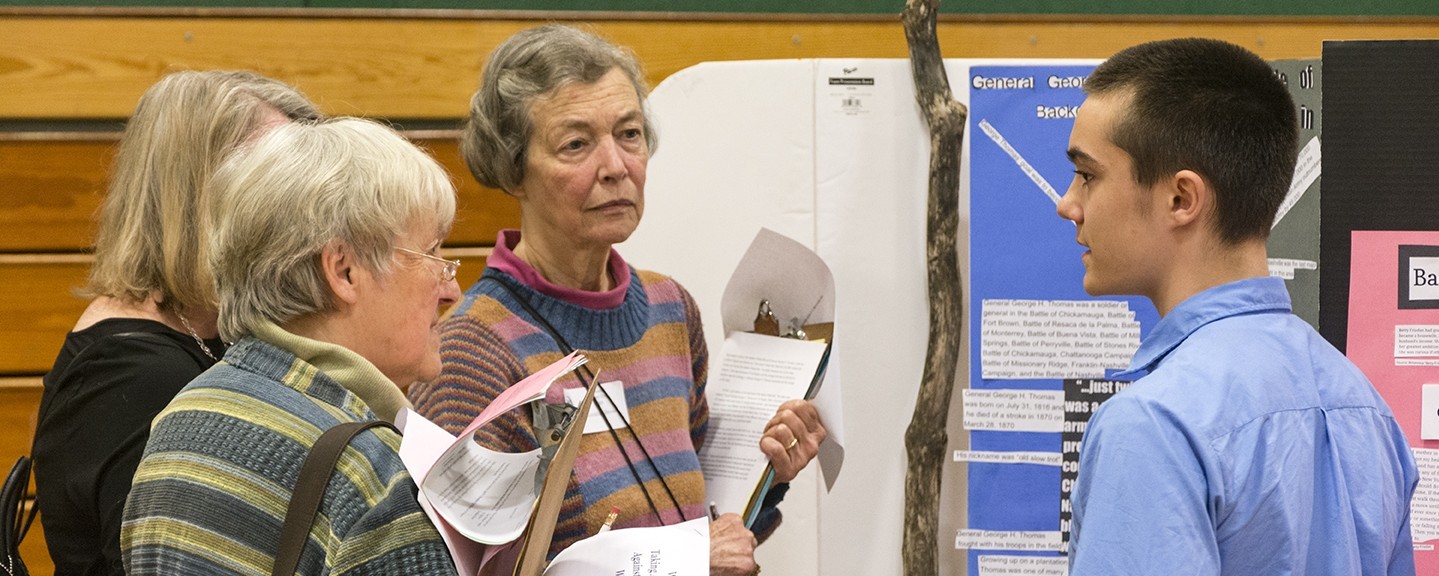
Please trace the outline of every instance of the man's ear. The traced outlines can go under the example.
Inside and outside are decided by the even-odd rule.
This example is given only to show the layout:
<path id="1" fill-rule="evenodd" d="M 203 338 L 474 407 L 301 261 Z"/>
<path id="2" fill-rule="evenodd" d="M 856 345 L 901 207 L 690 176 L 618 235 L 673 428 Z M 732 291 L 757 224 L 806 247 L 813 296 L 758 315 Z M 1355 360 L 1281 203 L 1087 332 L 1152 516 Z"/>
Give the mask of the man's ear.
<path id="1" fill-rule="evenodd" d="M 1183 227 L 1199 222 L 1212 207 L 1214 203 L 1213 190 L 1208 185 L 1207 181 L 1194 171 L 1185 169 L 1177 172 L 1171 176 L 1165 191 L 1165 212 L 1172 223 L 1176 226 Z"/>
<path id="2" fill-rule="evenodd" d="M 358 276 L 365 271 L 359 269 L 357 260 L 352 250 L 344 243 L 336 241 L 328 243 L 323 249 L 320 256 L 320 265 L 323 276 L 329 288 L 339 302 L 354 304 L 359 298 Z"/>

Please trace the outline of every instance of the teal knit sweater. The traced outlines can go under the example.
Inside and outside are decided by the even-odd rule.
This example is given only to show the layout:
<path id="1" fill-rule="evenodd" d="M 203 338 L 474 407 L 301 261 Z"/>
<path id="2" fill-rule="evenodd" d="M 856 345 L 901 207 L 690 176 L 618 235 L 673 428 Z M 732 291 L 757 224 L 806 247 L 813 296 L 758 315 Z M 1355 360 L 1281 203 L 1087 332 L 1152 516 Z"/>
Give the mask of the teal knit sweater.
<path id="1" fill-rule="evenodd" d="M 306 360 L 274 344 L 248 336 L 228 351 L 224 361 L 195 379 L 157 418 L 125 510 L 121 546 L 128 574 L 269 574 L 272 568 L 284 515 L 302 464 L 311 446 L 325 430 L 341 422 L 376 420 L 378 411 L 389 419 L 404 402 L 397 389 L 364 359 L 342 348 L 302 339 L 273 328 L 269 337 L 306 356 Z M 397 454 L 400 438 L 390 429 L 373 429 L 356 437 L 344 452 L 333 475 L 300 562 L 300 575 L 379 575 L 454 574 L 446 547 L 416 501 L 417 488 Z"/>

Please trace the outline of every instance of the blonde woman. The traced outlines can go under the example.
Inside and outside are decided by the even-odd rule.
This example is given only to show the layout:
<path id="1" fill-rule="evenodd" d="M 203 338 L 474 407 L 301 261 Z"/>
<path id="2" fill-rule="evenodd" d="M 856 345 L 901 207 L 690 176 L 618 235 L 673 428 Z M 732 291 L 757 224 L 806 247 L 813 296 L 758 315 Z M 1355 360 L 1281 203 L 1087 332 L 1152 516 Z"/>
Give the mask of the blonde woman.
<path id="1" fill-rule="evenodd" d="M 319 116 L 314 106 L 289 85 L 248 72 L 207 71 L 171 73 L 145 92 L 120 141 L 114 171 L 100 217 L 95 260 L 85 292 L 94 298 L 68 335 L 50 373 L 45 377 L 34 450 L 37 497 L 47 543 L 58 574 L 123 574 L 118 546 L 122 508 L 149 432 L 151 420 L 185 384 L 216 362 L 226 350 L 216 331 L 215 296 L 206 254 L 208 220 L 203 185 L 228 152 L 275 125 Z"/>

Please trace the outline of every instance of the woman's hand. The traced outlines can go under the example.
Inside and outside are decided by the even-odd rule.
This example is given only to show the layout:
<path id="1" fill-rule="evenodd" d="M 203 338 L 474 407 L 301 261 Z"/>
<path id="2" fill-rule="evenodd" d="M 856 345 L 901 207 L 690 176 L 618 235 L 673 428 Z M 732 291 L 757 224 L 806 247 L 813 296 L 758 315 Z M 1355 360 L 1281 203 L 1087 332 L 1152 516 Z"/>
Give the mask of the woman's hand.
<path id="1" fill-rule="evenodd" d="M 729 513 L 721 516 L 710 524 L 710 575 L 715 576 L 750 576 L 759 571 L 754 559 L 754 551 L 757 541 L 754 535 L 746 528 L 737 514 Z"/>
<path id="2" fill-rule="evenodd" d="M 813 404 L 806 400 L 790 400 L 781 405 L 776 414 L 768 423 L 760 442 L 760 449 L 768 457 L 774 468 L 776 483 L 790 482 L 817 454 L 820 444 L 827 438 L 827 433 Z"/>

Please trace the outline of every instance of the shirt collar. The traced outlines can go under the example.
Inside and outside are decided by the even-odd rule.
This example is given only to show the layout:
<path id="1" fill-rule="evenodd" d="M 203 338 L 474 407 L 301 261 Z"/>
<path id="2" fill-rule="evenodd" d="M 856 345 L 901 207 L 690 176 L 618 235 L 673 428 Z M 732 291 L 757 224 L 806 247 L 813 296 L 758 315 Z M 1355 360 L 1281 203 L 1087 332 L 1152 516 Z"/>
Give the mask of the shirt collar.
<path id="1" fill-rule="evenodd" d="M 1128 369 L 1113 376 L 1117 378 L 1130 378 L 1152 370 L 1171 351 L 1202 326 L 1227 317 L 1256 313 L 1288 313 L 1291 309 L 1290 297 L 1282 279 L 1275 277 L 1258 277 L 1245 279 L 1210 288 L 1192 296 L 1182 302 L 1161 320 L 1143 341 L 1133 357 Z"/>

